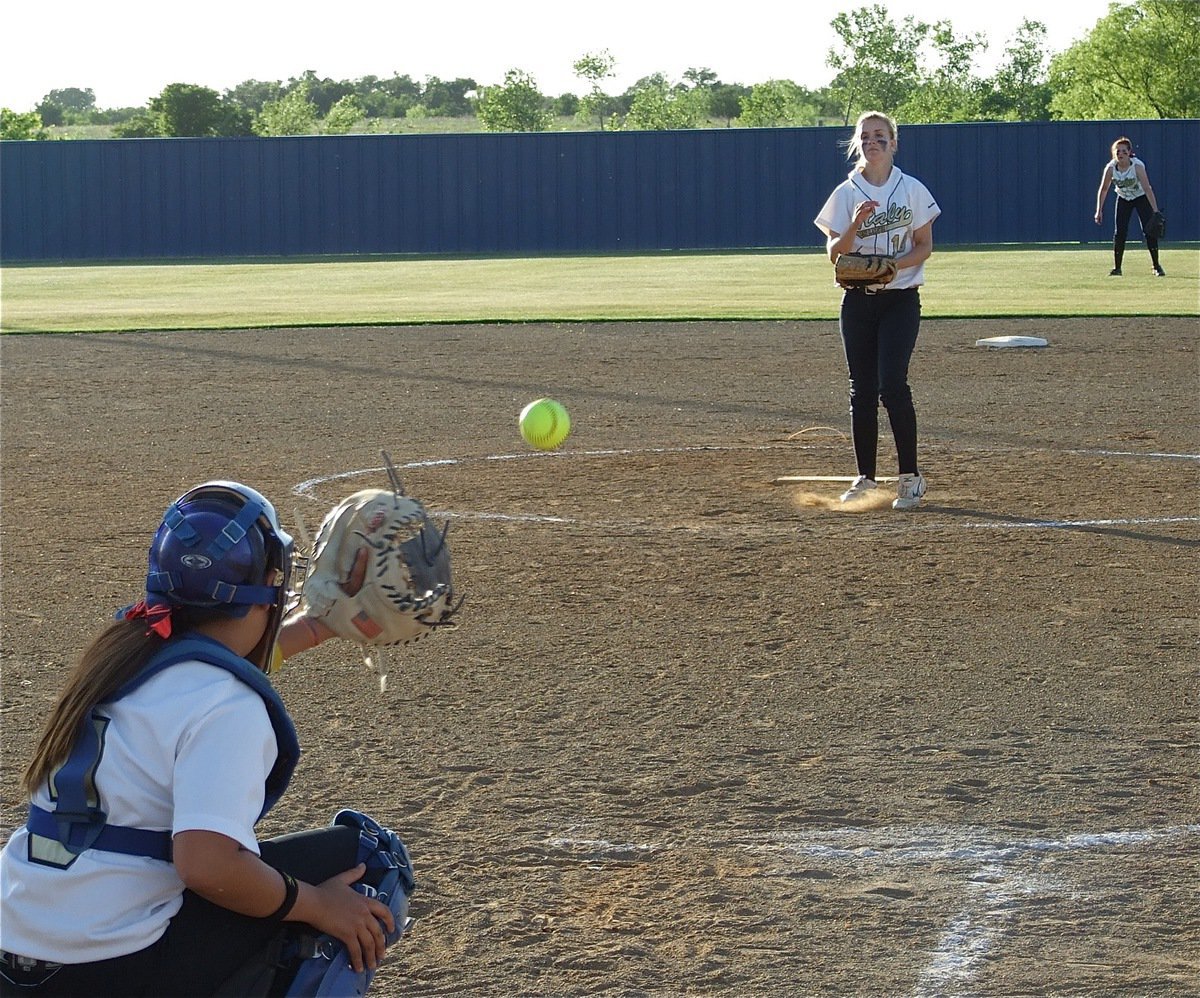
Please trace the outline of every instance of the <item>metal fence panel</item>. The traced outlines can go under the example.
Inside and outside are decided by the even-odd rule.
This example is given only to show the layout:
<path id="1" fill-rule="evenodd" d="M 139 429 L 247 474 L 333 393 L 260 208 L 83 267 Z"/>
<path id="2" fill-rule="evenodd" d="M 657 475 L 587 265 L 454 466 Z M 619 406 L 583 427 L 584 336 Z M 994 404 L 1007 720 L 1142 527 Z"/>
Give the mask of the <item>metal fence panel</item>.
<path id="1" fill-rule="evenodd" d="M 369 254 L 528 254 L 760 248 L 817 248 L 823 239 L 811 222 L 828 194 L 850 170 L 842 144 L 848 128 L 807 128 L 509 134 L 308 136 L 283 138 L 6 141 L 0 144 L 0 254 L 6 262 Z M 1109 242 L 1112 228 L 1111 194 L 1102 228 L 1093 222 L 1095 191 L 1113 139 L 1131 136 L 1170 221 L 1172 241 L 1200 241 L 1200 196 L 1190 152 L 1200 146 L 1200 120 L 1170 120 L 902 125 L 897 166 L 926 183 L 944 210 L 934 230 L 938 245 Z"/>

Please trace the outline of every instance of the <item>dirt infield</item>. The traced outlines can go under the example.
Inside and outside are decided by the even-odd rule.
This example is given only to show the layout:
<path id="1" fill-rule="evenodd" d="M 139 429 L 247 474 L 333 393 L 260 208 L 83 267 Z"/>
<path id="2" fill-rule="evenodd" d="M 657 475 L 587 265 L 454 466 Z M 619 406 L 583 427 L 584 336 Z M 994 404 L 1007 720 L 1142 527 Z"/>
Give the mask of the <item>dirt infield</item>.
<path id="1" fill-rule="evenodd" d="M 488 326 L 17 337 L 0 341 L 3 501 L 3 829 L 23 818 L 17 776 L 62 673 L 115 607 L 137 597 L 150 534 L 171 498 L 205 478 L 239 478 L 273 497 L 289 525 L 300 511 L 312 529 L 335 499 L 363 485 L 383 485 L 380 448 L 392 454 L 410 491 L 448 518 L 457 580 L 467 595 L 459 626 L 399 655 L 385 694 L 350 645 L 331 643 L 291 662 L 278 681 L 307 751 L 285 800 L 261 825 L 264 835 L 328 821 L 340 805 L 362 808 L 403 834 L 417 866 L 416 928 L 375 979 L 377 995 L 949 996 L 1194 994 L 1200 974 L 1197 550 L 1200 546 L 1200 430 L 1195 320 L 926 321 L 913 366 L 928 504 L 914 513 L 828 508 L 838 483 L 772 484 L 778 476 L 852 474 L 843 365 L 834 323 Z M 567 404 L 576 426 L 561 453 L 535 455 L 519 441 L 515 416 L 527 401 L 548 393 Z M 1050 340 L 1044 350 L 984 350 L 978 337 L 1034 333 Z M 894 471 L 885 428 L 880 473 Z"/>

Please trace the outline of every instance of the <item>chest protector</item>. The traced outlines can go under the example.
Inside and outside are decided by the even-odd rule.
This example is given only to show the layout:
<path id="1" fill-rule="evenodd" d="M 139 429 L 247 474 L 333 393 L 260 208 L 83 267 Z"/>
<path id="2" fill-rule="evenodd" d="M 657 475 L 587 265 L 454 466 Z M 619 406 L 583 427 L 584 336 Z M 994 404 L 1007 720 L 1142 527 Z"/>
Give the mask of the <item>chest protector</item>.
<path id="1" fill-rule="evenodd" d="M 94 783 L 96 769 L 100 762 L 104 733 L 111 720 L 100 711 L 104 704 L 122 699 L 152 677 L 180 662 L 197 660 L 225 669 L 251 688 L 262 698 L 275 734 L 279 754 L 266 780 L 264 805 L 259 818 L 266 814 L 284 793 L 299 758 L 300 750 L 294 725 L 278 693 L 259 669 L 215 640 L 192 632 L 168 643 L 138 674 L 95 707 L 83 722 L 69 757 L 51 778 L 51 791 L 56 803 L 52 811 L 31 804 L 28 822 L 30 860 L 66 869 L 87 848 L 171 861 L 172 854 L 171 832 L 109 824 Z"/>

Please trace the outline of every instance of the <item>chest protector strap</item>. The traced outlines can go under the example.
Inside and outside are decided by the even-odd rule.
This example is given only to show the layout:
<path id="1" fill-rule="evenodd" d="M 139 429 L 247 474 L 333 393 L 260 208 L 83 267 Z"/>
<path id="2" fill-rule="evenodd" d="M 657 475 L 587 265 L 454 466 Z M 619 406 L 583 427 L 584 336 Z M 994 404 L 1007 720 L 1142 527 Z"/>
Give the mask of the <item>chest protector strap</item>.
<path id="1" fill-rule="evenodd" d="M 103 704 L 98 704 L 83 722 L 68 759 L 51 779 L 51 791 L 56 803 L 52 811 L 30 804 L 29 822 L 31 859 L 64 867 L 89 848 L 170 861 L 172 855 L 171 832 L 109 824 L 94 784 L 109 718 L 99 712 Z M 266 782 L 264 804 L 260 818 L 267 813 L 284 793 L 301 753 L 295 729 L 282 700 L 265 675 L 256 667 L 215 640 L 191 632 L 169 643 L 149 661 L 141 671 L 102 703 L 118 701 L 152 677 L 179 662 L 197 660 L 223 668 L 252 688 L 263 700 L 276 737 L 278 755 Z"/>

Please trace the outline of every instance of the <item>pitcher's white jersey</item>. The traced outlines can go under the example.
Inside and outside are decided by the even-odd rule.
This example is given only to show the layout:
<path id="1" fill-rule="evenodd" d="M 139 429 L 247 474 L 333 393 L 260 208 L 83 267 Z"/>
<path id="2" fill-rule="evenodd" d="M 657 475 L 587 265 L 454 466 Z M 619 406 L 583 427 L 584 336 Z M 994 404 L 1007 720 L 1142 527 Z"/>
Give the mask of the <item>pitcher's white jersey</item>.
<path id="1" fill-rule="evenodd" d="M 863 224 L 856 234 L 852 252 L 900 257 L 909 252 L 913 244 L 912 232 L 940 216 L 941 209 L 927 188 L 919 181 L 894 167 L 885 184 L 877 187 L 869 183 L 858 169 L 852 170 L 845 181 L 833 190 L 814 222 L 824 230 L 843 234 L 849 230 L 853 220 L 855 206 L 865 200 L 876 200 L 880 206 Z M 887 286 L 888 290 L 898 290 L 923 285 L 924 262 L 915 267 L 901 269 L 894 280 Z"/>

